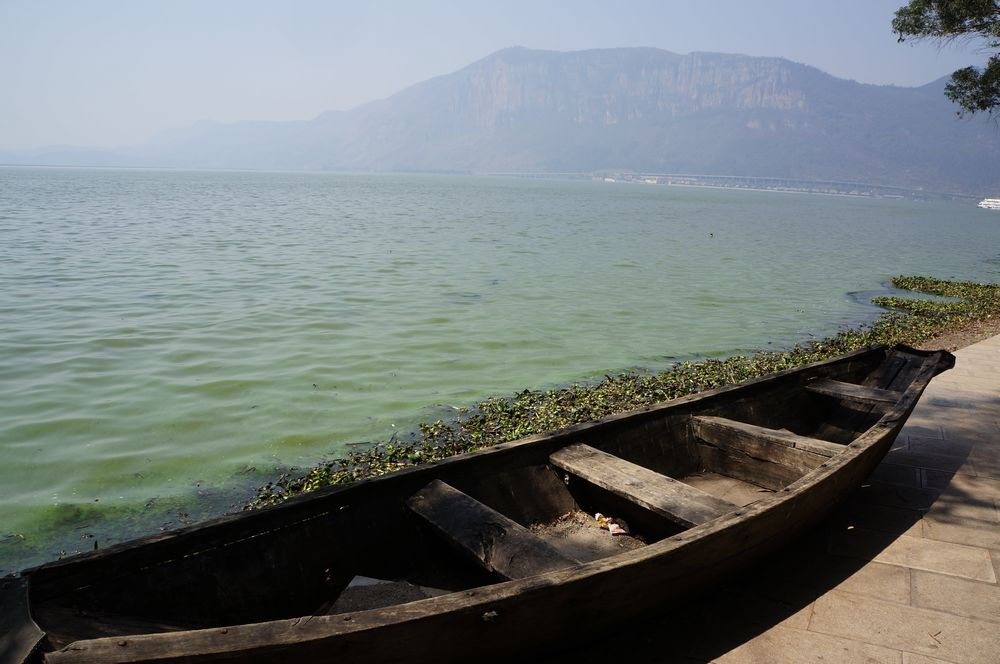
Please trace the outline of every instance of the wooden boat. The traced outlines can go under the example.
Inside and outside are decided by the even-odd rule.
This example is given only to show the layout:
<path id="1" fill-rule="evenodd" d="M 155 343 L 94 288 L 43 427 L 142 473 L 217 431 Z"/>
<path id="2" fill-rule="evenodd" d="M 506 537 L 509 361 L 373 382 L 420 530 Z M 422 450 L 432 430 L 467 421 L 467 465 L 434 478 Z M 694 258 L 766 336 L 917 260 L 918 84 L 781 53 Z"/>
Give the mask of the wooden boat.
<path id="1" fill-rule="evenodd" d="M 826 361 L 387 475 L 294 498 L 274 508 L 240 514 L 33 568 L 5 581 L 0 597 L 0 661 L 58 663 L 272 661 L 347 662 L 455 661 L 556 644 L 569 634 L 589 633 L 653 608 L 666 609 L 719 577 L 764 556 L 819 519 L 858 487 L 884 456 L 931 378 L 954 365 L 950 353 L 874 347 Z M 613 537 L 593 520 L 597 511 L 626 521 L 631 534 Z"/>

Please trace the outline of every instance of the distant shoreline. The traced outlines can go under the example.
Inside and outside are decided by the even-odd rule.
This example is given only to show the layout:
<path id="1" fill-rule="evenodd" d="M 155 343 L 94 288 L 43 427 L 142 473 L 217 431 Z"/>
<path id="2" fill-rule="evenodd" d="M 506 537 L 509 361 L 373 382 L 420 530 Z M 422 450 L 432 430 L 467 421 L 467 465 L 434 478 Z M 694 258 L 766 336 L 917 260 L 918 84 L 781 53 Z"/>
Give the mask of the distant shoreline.
<path id="1" fill-rule="evenodd" d="M 144 171 L 231 173 L 391 176 L 440 176 L 517 178 L 535 180 L 587 181 L 614 184 L 640 184 L 694 188 L 781 193 L 812 194 L 867 199 L 908 200 L 963 200 L 976 201 L 982 198 L 982 194 L 943 192 L 912 189 L 894 185 L 881 185 L 870 183 L 841 183 L 801 180 L 816 186 L 799 188 L 732 185 L 692 182 L 678 182 L 673 180 L 698 178 L 744 180 L 783 180 L 768 176 L 686 175 L 677 176 L 661 174 L 582 172 L 496 172 L 456 171 L 365 171 L 301 169 L 208 168 L 146 165 L 96 165 L 74 164 L 8 163 L 0 163 L 0 168 L 18 168 Z M 847 191 L 822 191 L 818 187 L 833 184 L 846 185 L 862 189 L 894 191 L 899 193 L 870 194 Z M 667 182 L 645 182 L 645 178 L 672 179 Z"/>
<path id="2" fill-rule="evenodd" d="M 700 188 L 724 190 L 749 191 L 772 193 L 818 195 L 826 196 L 868 199 L 907 200 L 905 196 L 874 196 L 862 194 L 796 190 L 794 189 L 761 188 L 741 187 L 730 187 L 718 185 L 698 184 L 685 184 L 670 183 L 663 185 L 652 185 L 655 186 L 664 186 L 688 188 Z"/>
<path id="3" fill-rule="evenodd" d="M 770 192 L 815 194 L 873 199 L 906 200 L 977 200 L 976 195 L 914 189 L 893 185 L 884 185 L 872 183 L 814 180 L 765 176 L 692 174 L 622 173 L 611 172 L 592 175 L 592 180 L 608 183 L 640 184 L 658 186 L 669 186 Z"/>

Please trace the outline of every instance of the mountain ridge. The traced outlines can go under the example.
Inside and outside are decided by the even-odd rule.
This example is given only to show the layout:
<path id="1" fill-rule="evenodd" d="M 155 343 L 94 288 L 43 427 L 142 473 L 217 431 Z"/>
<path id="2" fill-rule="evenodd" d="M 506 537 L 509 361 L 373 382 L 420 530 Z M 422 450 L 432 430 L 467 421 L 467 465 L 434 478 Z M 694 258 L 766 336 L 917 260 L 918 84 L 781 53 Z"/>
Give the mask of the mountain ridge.
<path id="1" fill-rule="evenodd" d="M 580 172 L 611 170 L 700 173 L 856 181 L 967 193 L 987 193 L 1000 189 L 1000 131 L 977 117 L 961 120 L 942 93 L 945 78 L 917 87 L 872 85 L 835 77 L 812 66 L 780 58 L 704 52 L 681 54 L 649 47 L 600 49 L 562 52 L 510 47 L 490 54 L 455 71 L 411 85 L 390 96 L 341 111 L 326 111 L 309 120 L 200 124 L 159 134 L 145 144 L 121 153 L 126 164 L 186 167 L 373 171 Z"/>

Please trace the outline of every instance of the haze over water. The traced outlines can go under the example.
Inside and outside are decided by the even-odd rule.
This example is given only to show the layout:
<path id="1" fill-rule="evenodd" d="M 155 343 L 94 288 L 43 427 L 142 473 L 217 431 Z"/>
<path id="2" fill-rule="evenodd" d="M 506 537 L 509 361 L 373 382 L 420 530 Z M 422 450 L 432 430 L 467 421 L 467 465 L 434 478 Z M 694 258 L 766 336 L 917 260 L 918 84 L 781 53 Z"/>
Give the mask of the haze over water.
<path id="1" fill-rule="evenodd" d="M 418 422 L 442 418 L 487 396 L 590 380 L 637 367 L 657 369 L 686 358 L 785 346 L 878 315 L 866 299 L 896 273 L 1000 282 L 1000 216 L 966 203 L 935 203 L 548 180 L 428 176 L 2 168 L 0 177 L 0 572 L 74 552 L 220 514 L 279 471 L 343 452 L 349 444 L 410 433 Z"/>

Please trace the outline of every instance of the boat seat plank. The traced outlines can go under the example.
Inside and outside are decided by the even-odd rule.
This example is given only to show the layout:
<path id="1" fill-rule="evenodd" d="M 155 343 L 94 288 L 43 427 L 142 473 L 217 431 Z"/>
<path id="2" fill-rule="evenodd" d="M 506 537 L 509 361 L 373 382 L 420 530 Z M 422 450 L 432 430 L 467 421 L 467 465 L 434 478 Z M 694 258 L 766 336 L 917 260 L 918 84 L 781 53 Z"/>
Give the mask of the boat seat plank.
<path id="1" fill-rule="evenodd" d="M 844 449 L 843 445 L 796 434 L 789 431 L 772 429 L 720 417 L 708 416 L 694 416 L 692 420 L 693 431 L 696 437 L 707 443 L 730 451 L 737 450 L 753 457 L 782 464 L 806 472 L 811 470 Z"/>
<path id="2" fill-rule="evenodd" d="M 827 379 L 819 379 L 806 384 L 805 388 L 812 393 L 867 404 L 894 404 L 901 398 L 902 393 L 894 391 L 860 385 Z"/>
<path id="3" fill-rule="evenodd" d="M 483 567 L 508 579 L 518 579 L 549 572 L 575 565 L 579 562 L 565 556 L 526 528 L 480 502 L 440 480 L 433 480 L 407 500 L 407 506 L 462 551 L 472 556 Z"/>
<path id="4" fill-rule="evenodd" d="M 550 455 L 550 463 L 590 483 L 608 491 L 683 526 L 690 527 L 709 521 L 739 507 L 682 482 L 584 444 L 577 444 L 562 449 Z"/>

